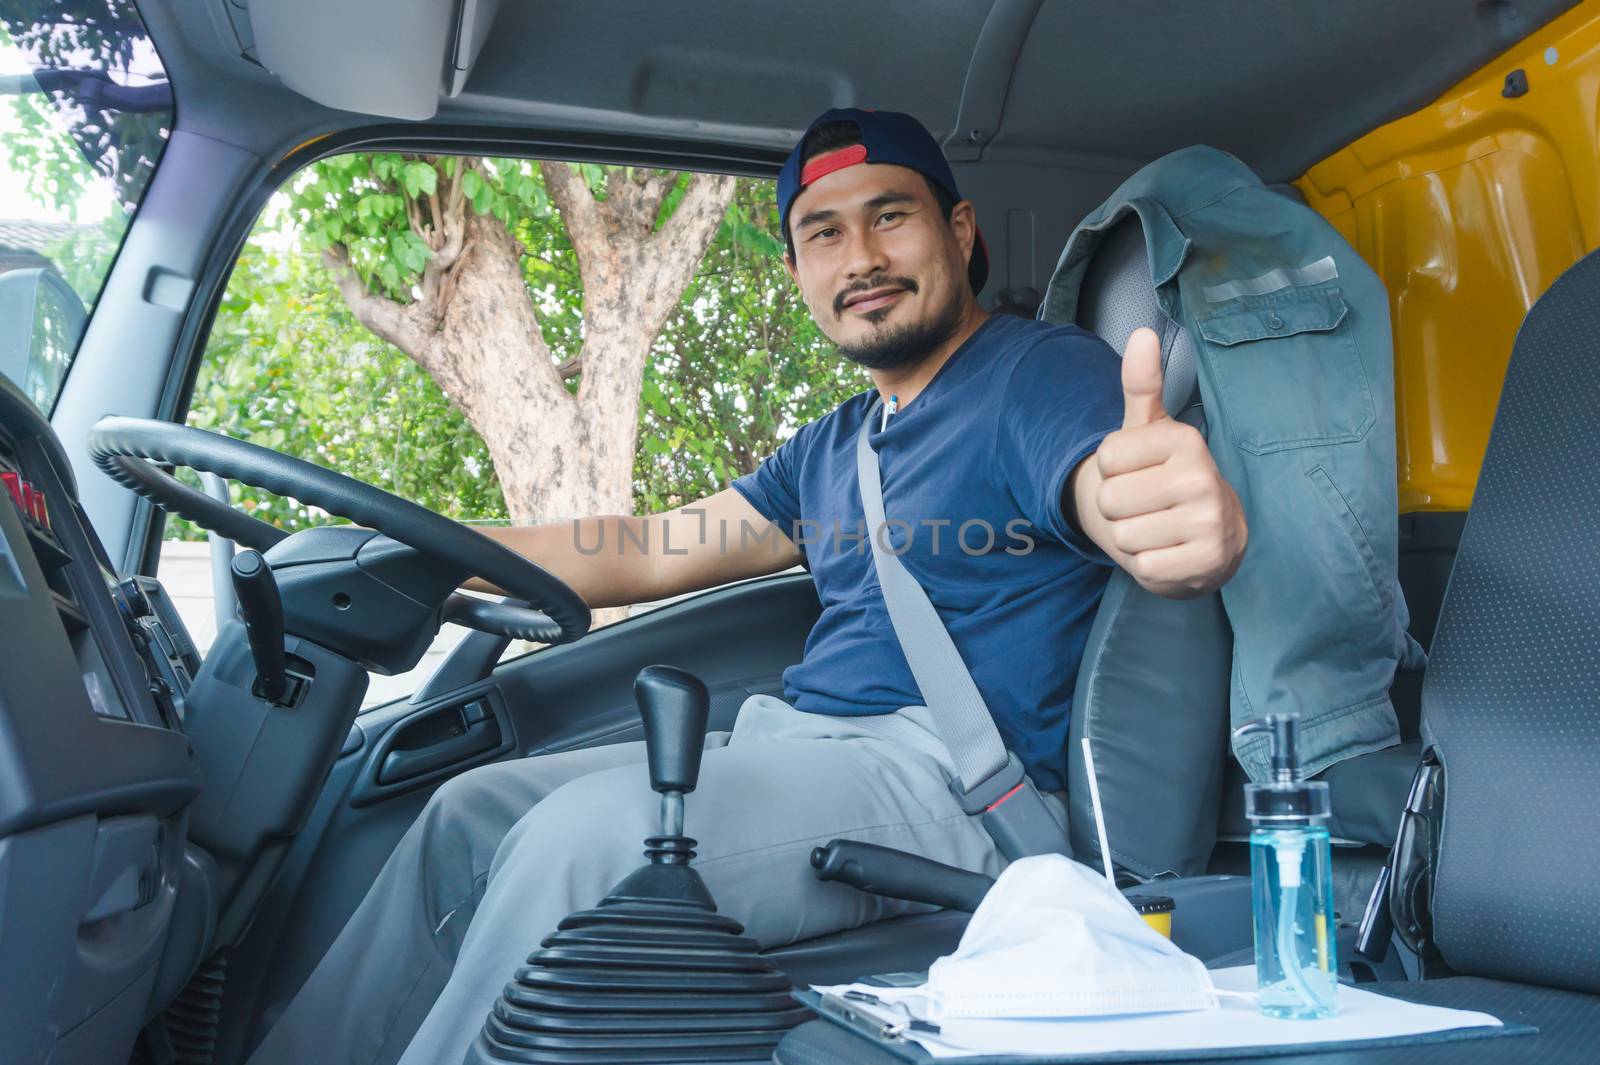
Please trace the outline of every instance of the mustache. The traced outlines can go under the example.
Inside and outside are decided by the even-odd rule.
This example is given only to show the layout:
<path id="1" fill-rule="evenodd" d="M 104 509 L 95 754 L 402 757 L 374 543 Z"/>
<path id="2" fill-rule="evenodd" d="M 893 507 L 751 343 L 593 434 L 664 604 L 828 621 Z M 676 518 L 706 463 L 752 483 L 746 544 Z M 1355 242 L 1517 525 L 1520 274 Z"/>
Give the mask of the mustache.
<path id="1" fill-rule="evenodd" d="M 876 289 L 889 287 L 900 288 L 912 294 L 918 293 L 918 286 L 914 279 L 907 277 L 893 277 L 885 275 L 880 275 L 855 284 L 839 292 L 832 303 L 836 318 L 842 316 L 845 309 L 845 301 L 855 294 L 867 292 Z"/>

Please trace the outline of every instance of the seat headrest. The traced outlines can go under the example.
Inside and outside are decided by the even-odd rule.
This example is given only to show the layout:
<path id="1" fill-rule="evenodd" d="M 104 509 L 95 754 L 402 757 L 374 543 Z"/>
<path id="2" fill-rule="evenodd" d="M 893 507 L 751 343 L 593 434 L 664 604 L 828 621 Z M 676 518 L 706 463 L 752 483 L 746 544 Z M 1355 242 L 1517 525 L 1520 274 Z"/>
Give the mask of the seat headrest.
<path id="1" fill-rule="evenodd" d="M 1144 236 L 1138 216 L 1130 213 L 1106 230 L 1090 260 L 1082 282 L 1077 324 L 1101 337 L 1120 355 L 1131 333 L 1142 326 L 1154 329 L 1160 338 L 1165 369 L 1163 401 L 1168 413 L 1176 418 L 1200 403 L 1194 345 L 1186 330 L 1162 312 L 1152 281 Z"/>

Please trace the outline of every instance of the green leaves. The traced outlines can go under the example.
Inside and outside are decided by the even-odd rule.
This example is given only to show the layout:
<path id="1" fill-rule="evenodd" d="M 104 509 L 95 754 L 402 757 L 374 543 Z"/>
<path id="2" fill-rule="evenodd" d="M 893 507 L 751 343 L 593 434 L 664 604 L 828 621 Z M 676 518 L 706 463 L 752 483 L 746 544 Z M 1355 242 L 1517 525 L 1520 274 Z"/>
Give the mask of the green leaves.
<path id="1" fill-rule="evenodd" d="M 731 206 L 718 235 L 718 241 L 732 246 L 740 252 L 761 256 L 768 256 L 781 259 L 786 253 L 786 246 L 778 229 L 775 205 L 745 204 L 737 201 Z"/>
<path id="2" fill-rule="evenodd" d="M 431 164 L 424 162 L 411 162 L 404 165 L 402 172 L 402 183 L 407 195 L 414 199 L 424 194 L 433 195 L 437 192 L 438 173 Z"/>
<path id="3" fill-rule="evenodd" d="M 392 231 L 389 235 L 390 251 L 395 261 L 408 272 L 414 274 L 421 272 L 431 254 L 431 250 L 423 239 L 409 229 L 404 231 Z"/>

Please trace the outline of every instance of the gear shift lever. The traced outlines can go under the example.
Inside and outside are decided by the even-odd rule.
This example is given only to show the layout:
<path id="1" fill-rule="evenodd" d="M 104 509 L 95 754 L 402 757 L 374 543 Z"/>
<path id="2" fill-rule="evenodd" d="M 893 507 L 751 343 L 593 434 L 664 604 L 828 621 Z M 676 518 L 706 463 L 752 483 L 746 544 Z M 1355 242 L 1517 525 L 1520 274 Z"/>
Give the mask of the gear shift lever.
<path id="1" fill-rule="evenodd" d="M 685 671 L 667 666 L 648 666 L 637 675 L 634 688 L 643 721 L 652 789 L 661 794 L 661 837 L 682 838 L 684 795 L 696 787 L 709 712 L 709 693 L 702 681 Z M 685 863 L 692 854 L 685 848 L 662 857 L 667 863 Z"/>
<path id="2" fill-rule="evenodd" d="M 709 694 L 704 684 L 688 672 L 665 666 L 648 666 L 636 676 L 635 693 L 644 723 L 651 787 L 661 795 L 661 833 L 644 840 L 649 862 L 622 880 L 597 906 L 570 914 L 514 974 L 462 1065 L 651 1063 L 766 1062 L 785 1030 L 813 1016 L 790 997 L 790 979 L 768 959 L 738 921 L 720 913 L 692 861 L 696 842 L 684 835 L 684 795 L 696 788 L 709 712 Z"/>

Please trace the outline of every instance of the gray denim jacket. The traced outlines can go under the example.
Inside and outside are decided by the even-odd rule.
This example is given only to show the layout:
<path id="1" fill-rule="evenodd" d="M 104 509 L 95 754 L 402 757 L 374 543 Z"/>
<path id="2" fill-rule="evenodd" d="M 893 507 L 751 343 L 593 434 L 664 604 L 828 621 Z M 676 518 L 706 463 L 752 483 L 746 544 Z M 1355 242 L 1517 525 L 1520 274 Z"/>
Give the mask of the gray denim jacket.
<path id="1" fill-rule="evenodd" d="M 1245 164 L 1215 148 L 1191 147 L 1159 159 L 1133 175 L 1074 231 L 1052 276 L 1039 316 L 1054 322 L 1074 322 L 1084 270 L 1103 232 L 1130 211 L 1139 215 L 1160 304 L 1194 339 L 1209 445 L 1221 473 L 1239 493 L 1251 534 L 1241 568 L 1220 592 L 1234 633 L 1231 714 L 1234 725 L 1269 712 L 1299 712 L 1302 761 L 1308 772 L 1400 741 L 1389 691 L 1398 664 L 1421 665 L 1422 650 L 1406 633 L 1408 614 L 1396 580 L 1398 536 L 1392 342 L 1386 290 L 1355 250 L 1319 214 L 1267 188 Z M 1256 735 L 1235 746 L 1235 753 L 1253 781 L 1268 778 L 1265 737 Z"/>

